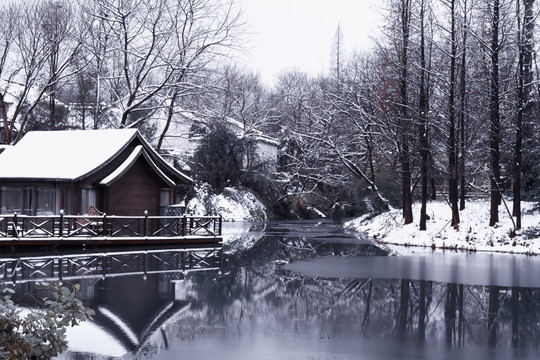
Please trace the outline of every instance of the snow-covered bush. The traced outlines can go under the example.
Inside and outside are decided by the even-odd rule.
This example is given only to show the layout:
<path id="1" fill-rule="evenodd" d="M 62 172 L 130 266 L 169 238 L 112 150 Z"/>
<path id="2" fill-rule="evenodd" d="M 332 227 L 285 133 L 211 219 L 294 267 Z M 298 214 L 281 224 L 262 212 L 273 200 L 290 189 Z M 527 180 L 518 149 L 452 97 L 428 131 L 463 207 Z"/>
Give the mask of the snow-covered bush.
<path id="1" fill-rule="evenodd" d="M 224 221 L 266 221 L 268 218 L 267 209 L 253 192 L 246 188 L 240 188 L 226 187 L 219 194 L 215 194 L 209 184 L 205 184 L 195 188 L 195 196 L 187 203 L 186 212 L 203 215 L 221 215 Z"/>

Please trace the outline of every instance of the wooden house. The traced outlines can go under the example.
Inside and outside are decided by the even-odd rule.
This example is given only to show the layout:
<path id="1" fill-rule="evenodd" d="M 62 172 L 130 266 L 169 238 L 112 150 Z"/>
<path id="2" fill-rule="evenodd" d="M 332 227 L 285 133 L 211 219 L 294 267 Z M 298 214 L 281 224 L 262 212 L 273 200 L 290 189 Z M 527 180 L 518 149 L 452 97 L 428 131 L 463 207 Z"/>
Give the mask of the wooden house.
<path id="1" fill-rule="evenodd" d="M 162 209 L 175 203 L 178 188 L 193 182 L 190 178 L 167 163 L 145 140 L 136 129 L 108 129 L 110 130 L 64 131 L 39 131 L 29 132 L 14 146 L 10 147 L 0 154 L 0 213 L 13 213 L 31 215 L 52 215 L 64 210 L 65 214 L 87 214 L 94 208 L 109 215 L 143 215 L 146 209 L 149 215 L 159 215 Z"/>

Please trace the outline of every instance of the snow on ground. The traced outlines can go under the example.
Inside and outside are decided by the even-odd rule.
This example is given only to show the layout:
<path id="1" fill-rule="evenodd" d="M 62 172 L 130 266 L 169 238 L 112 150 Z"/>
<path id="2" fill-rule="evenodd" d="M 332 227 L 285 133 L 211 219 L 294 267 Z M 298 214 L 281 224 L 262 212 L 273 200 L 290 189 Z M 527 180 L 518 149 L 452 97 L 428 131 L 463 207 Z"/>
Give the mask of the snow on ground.
<path id="1" fill-rule="evenodd" d="M 466 209 L 460 212 L 460 219 L 459 230 L 454 229 L 450 224 L 451 214 L 450 208 L 446 202 L 433 201 L 428 203 L 427 213 L 430 218 L 427 222 L 427 231 L 419 231 L 419 225 L 420 203 L 413 205 L 414 223 L 403 225 L 401 209 L 393 209 L 374 217 L 368 214 L 350 221 L 343 225 L 348 229 L 365 233 L 372 239 L 381 244 L 392 245 L 400 245 L 401 249 L 394 247 L 390 247 L 394 252 L 405 253 L 413 247 L 436 249 L 446 249 L 468 251 L 478 251 L 501 252 L 529 254 L 540 254 L 540 211 L 535 207 L 536 203 L 528 202 L 522 202 L 522 230 L 518 231 L 516 236 L 512 238 L 511 233 L 514 228 L 512 220 L 504 204 L 499 207 L 499 222 L 493 227 L 489 227 L 489 200 L 475 200 L 466 203 Z M 511 208 L 511 202 L 507 205 Z"/>
<path id="2" fill-rule="evenodd" d="M 244 251 L 250 248 L 264 236 L 265 223 L 268 219 L 267 210 L 260 200 L 248 189 L 227 187 L 219 194 L 214 194 L 209 185 L 205 184 L 195 188 L 196 195 L 187 203 L 186 210 L 189 213 L 208 215 L 221 215 L 224 221 L 223 228 L 223 235 L 224 251 L 227 253 L 235 253 Z"/>

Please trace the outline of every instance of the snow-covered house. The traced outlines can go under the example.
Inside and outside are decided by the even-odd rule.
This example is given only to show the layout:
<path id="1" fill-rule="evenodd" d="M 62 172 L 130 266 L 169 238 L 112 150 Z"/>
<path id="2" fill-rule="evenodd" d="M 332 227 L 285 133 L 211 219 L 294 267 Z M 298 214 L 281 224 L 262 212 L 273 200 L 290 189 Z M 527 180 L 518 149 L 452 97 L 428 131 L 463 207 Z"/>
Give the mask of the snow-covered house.
<path id="1" fill-rule="evenodd" d="M 144 139 L 136 129 L 111 129 L 105 130 L 70 131 L 39 131 L 29 132 L 14 146 L 8 147 L 0 156 L 0 213 L 13 213 L 33 215 L 44 215 L 57 214 L 62 209 L 68 214 L 88 214 L 91 206 L 110 215 L 142 215 L 146 209 L 150 215 L 158 215 L 162 208 L 175 203 L 176 190 L 179 185 L 192 183 L 191 179 L 167 163 Z"/>
<path id="2" fill-rule="evenodd" d="M 189 158 L 195 151 L 199 145 L 202 138 L 208 133 L 211 126 L 208 121 L 187 111 L 181 111 L 176 114 L 163 140 L 161 151 L 165 156 L 169 155 L 185 159 Z M 243 123 L 231 118 L 227 118 L 220 121 L 233 133 L 238 137 L 246 140 L 246 148 L 244 156 L 244 168 L 261 168 L 266 171 L 271 172 L 276 171 L 279 143 L 277 140 L 265 135 L 261 131 L 253 129 L 246 129 Z M 157 120 L 158 127 L 161 133 L 164 126 L 164 120 Z"/>

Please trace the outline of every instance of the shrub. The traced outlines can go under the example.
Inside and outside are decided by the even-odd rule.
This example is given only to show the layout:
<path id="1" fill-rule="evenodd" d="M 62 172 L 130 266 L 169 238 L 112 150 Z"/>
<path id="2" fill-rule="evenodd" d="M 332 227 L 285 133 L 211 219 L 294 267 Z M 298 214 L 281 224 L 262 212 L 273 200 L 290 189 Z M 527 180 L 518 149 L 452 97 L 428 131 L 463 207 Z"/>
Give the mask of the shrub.
<path id="1" fill-rule="evenodd" d="M 37 284 L 35 293 L 25 295 L 37 301 L 39 308 L 30 310 L 25 315 L 18 303 L 11 298 L 15 292 L 12 288 L 0 284 L 0 311 L 2 315 L 0 319 L 0 358 L 5 359 L 50 359 L 67 349 L 66 331 L 68 326 L 74 326 L 94 315 L 93 311 L 83 305 L 79 285 L 73 285 L 72 289 L 59 285 L 44 284 Z M 44 297 L 44 293 L 52 297 Z"/>
<path id="2" fill-rule="evenodd" d="M 194 154 L 194 164 L 193 169 L 195 178 L 201 182 L 210 184 L 214 190 L 218 193 L 222 191 L 224 187 L 237 185 L 241 178 L 242 172 L 243 148 L 243 141 L 234 134 L 222 126 L 218 126 L 202 138 L 200 143 Z"/>

